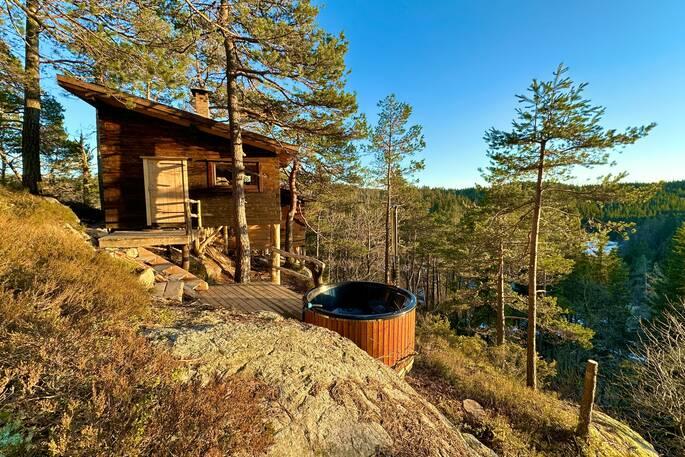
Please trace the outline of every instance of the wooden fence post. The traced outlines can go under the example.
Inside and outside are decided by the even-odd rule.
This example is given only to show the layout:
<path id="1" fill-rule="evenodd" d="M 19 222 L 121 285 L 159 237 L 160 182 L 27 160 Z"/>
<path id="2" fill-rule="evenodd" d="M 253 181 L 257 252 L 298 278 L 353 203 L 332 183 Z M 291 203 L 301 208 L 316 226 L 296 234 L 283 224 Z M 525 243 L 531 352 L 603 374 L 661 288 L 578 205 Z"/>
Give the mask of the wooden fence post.
<path id="1" fill-rule="evenodd" d="M 586 366 L 584 380 L 583 394 L 580 409 L 578 425 L 575 433 L 580 437 L 588 439 L 595 396 L 598 364 L 595 360 L 588 360 Z"/>
<path id="2" fill-rule="evenodd" d="M 271 224 L 271 235 L 272 247 L 271 256 L 271 282 L 275 284 L 281 284 L 280 259 L 280 254 L 275 250 L 280 250 L 280 224 Z"/>

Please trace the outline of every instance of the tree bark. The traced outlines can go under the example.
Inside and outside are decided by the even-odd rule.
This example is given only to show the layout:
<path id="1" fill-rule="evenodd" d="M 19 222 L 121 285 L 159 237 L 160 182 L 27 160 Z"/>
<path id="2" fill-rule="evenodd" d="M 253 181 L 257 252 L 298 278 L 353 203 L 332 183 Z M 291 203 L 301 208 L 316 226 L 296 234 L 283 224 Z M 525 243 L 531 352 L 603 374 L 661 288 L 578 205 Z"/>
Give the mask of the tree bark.
<path id="1" fill-rule="evenodd" d="M 231 140 L 230 147 L 233 164 L 233 208 L 234 212 L 233 225 L 236 241 L 236 269 L 235 280 L 239 283 L 246 283 L 250 281 L 251 259 L 251 250 L 246 217 L 244 180 L 245 176 L 244 155 L 242 144 L 241 121 L 236 74 L 238 66 L 235 45 L 233 38 L 228 31 L 223 31 L 224 45 L 226 57 L 226 82 L 228 103 L 227 104 Z M 228 3 L 224 0 L 221 4 L 221 21 L 224 26 L 228 26 Z"/>
<path id="2" fill-rule="evenodd" d="M 391 280 L 392 284 L 396 286 L 398 285 L 400 268 L 399 261 L 399 229 L 398 206 L 394 204 L 393 211 L 393 255 L 391 276 Z"/>
<path id="3" fill-rule="evenodd" d="M 287 214 L 285 229 L 285 250 L 289 252 L 294 252 L 294 221 L 298 206 L 298 200 L 297 177 L 300 166 L 299 160 L 296 156 L 293 160 L 292 167 L 288 176 L 288 182 L 290 194 L 289 210 Z M 291 265 L 294 263 L 291 258 L 287 258 L 287 264 Z"/>
<path id="4" fill-rule="evenodd" d="M 90 170 L 89 159 L 87 151 L 85 145 L 83 134 L 81 134 L 79 140 L 79 144 L 81 157 L 82 191 L 82 202 L 85 206 L 89 204 L 90 185 Z"/>
<path id="5" fill-rule="evenodd" d="M 385 239 L 384 273 L 385 284 L 391 284 L 390 252 L 391 246 L 391 210 L 392 198 L 391 193 L 392 189 L 391 182 L 391 163 L 389 157 L 388 159 L 386 177 L 386 216 Z"/>
<path id="6" fill-rule="evenodd" d="M 39 41 L 39 25 L 35 17 L 38 11 L 39 5 L 38 0 L 27 0 L 26 5 L 27 10 L 25 40 L 25 65 L 26 79 L 24 83 L 24 111 L 22 129 L 22 161 L 23 165 L 22 184 L 33 194 L 39 194 L 39 184 L 41 180 L 40 165 L 40 122 L 41 104 L 40 97 L 41 93 L 40 80 Z"/>
<path id="7" fill-rule="evenodd" d="M 530 254 L 528 274 L 528 319 L 527 323 L 528 327 L 527 332 L 527 386 L 535 390 L 537 387 L 537 363 L 536 340 L 537 294 L 537 272 L 539 228 L 542 209 L 542 186 L 544 170 L 545 148 L 544 141 L 540 146 L 540 152 L 538 162 L 538 169 L 535 193 L 534 209 L 530 237 Z"/>
<path id="8" fill-rule="evenodd" d="M 496 334 L 496 345 L 503 345 L 505 342 L 505 316 L 504 301 L 503 297 L 504 293 L 504 254 L 503 243 L 500 239 L 499 246 L 499 252 L 498 256 L 499 260 L 497 284 L 497 311 Z"/>

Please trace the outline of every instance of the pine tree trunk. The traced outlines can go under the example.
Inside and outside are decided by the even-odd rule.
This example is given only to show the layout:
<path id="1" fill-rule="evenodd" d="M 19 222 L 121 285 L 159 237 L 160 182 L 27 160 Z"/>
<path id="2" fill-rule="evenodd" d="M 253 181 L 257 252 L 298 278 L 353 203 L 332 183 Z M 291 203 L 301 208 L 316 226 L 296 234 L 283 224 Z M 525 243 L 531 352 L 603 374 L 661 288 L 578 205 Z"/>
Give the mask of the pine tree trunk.
<path id="1" fill-rule="evenodd" d="M 298 206 L 298 200 L 297 177 L 300 166 L 299 158 L 295 157 L 293 161 L 292 168 L 288 176 L 288 182 L 290 194 L 289 210 L 287 214 L 285 229 L 285 250 L 289 252 L 294 252 L 294 237 L 293 233 L 294 227 L 294 221 Z M 289 258 L 285 261 L 288 265 L 292 265 L 293 260 Z"/>
<path id="2" fill-rule="evenodd" d="M 22 130 L 22 161 L 23 165 L 22 184 L 33 194 L 39 194 L 39 183 L 41 179 L 40 168 L 40 114 L 41 110 L 40 93 L 39 26 L 34 16 L 38 12 L 39 4 L 37 0 L 27 0 L 26 5 L 27 12 L 25 39 L 25 63 L 26 79 L 24 85 L 24 112 Z"/>
<path id="3" fill-rule="evenodd" d="M 234 41 L 228 32 L 224 32 L 224 46 L 226 57 L 226 82 L 228 102 L 227 104 L 231 139 L 230 147 L 233 164 L 233 181 L 232 185 L 233 197 L 234 222 L 233 226 L 236 239 L 236 259 L 235 280 L 239 283 L 246 283 L 250 281 L 251 258 L 250 242 L 246 217 L 244 180 L 245 176 L 244 155 L 242 144 L 240 109 L 238 99 L 238 90 L 236 78 L 237 59 Z M 228 25 L 228 6 L 225 0 L 221 4 L 221 18 L 224 25 Z"/>
<path id="4" fill-rule="evenodd" d="M 393 208 L 393 257 L 392 262 L 391 281 L 393 285 L 397 286 L 399 283 L 400 266 L 399 247 L 399 226 L 398 211 L 398 207 L 396 204 Z"/>
<path id="5" fill-rule="evenodd" d="M 0 148 L 0 184 L 5 186 L 6 182 L 6 177 L 7 163 L 4 157 L 3 151 Z"/>
<path id="6" fill-rule="evenodd" d="M 82 202 L 85 206 L 89 204 L 89 192 L 90 170 L 88 155 L 85 147 L 83 135 L 81 134 L 79 142 L 81 157 L 82 188 Z"/>
<path id="7" fill-rule="evenodd" d="M 386 215 L 385 238 L 385 249 L 384 266 L 385 284 L 391 284 L 390 252 L 391 242 L 391 207 L 392 201 L 391 190 L 391 164 L 388 159 L 386 178 Z"/>
<path id="8" fill-rule="evenodd" d="M 316 258 L 320 258 L 320 223 L 321 217 L 320 212 L 317 216 L 317 226 L 316 230 L 315 249 L 315 256 Z"/>
<path id="9" fill-rule="evenodd" d="M 540 154 L 538 164 L 538 171 L 535 192 L 535 197 L 534 208 L 530 238 L 530 246 L 528 276 L 528 320 L 527 343 L 527 386 L 533 389 L 537 389 L 537 363 L 536 340 L 537 295 L 537 272 L 539 228 L 542 209 L 542 185 L 544 169 L 545 145 L 543 142 L 540 147 Z"/>
<path id="10" fill-rule="evenodd" d="M 372 266 L 371 254 L 372 246 L 372 238 L 371 227 L 370 223 L 367 227 L 367 243 L 366 266 L 366 276 L 370 278 Z"/>
<path id="11" fill-rule="evenodd" d="M 502 345 L 505 343 L 505 316 L 504 301 L 503 297 L 504 293 L 504 255 L 503 242 L 500 240 L 499 247 L 499 261 L 497 285 L 497 311 L 496 334 L 496 345 Z"/>

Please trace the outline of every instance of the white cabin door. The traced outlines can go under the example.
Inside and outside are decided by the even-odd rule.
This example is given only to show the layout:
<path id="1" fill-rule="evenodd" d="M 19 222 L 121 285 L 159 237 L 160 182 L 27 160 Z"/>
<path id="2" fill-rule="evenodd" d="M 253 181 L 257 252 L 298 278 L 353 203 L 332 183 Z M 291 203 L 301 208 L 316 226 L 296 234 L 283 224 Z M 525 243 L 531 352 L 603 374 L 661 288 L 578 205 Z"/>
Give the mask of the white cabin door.
<path id="1" fill-rule="evenodd" d="M 147 222 L 148 226 L 169 227 L 177 227 L 184 226 L 186 222 L 186 208 L 188 196 L 187 161 L 183 159 L 143 158 L 146 203 L 147 211 Z"/>

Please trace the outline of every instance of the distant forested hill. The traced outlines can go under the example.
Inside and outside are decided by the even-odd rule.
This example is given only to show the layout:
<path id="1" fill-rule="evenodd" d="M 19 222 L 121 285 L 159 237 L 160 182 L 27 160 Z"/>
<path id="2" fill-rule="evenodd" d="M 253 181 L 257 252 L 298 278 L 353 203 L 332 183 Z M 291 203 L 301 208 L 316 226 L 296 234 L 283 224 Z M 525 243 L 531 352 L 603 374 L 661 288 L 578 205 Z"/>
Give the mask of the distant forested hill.
<path id="1" fill-rule="evenodd" d="M 430 213 L 443 212 L 450 213 L 456 210 L 460 212 L 465 207 L 473 204 L 474 201 L 478 201 L 478 192 L 475 188 L 463 189 L 456 189 L 434 188 L 425 186 L 418 189 L 424 201 L 430 202 Z"/>
<path id="2" fill-rule="evenodd" d="M 616 203 L 607 205 L 601 209 L 597 207 L 590 207 L 582 208 L 584 215 L 598 217 L 604 220 L 621 220 L 639 222 L 644 219 L 664 215 L 685 216 L 685 181 L 674 181 L 664 183 L 655 196 L 645 203 L 631 204 L 620 204 Z M 624 185 L 636 188 L 644 187 L 650 184 L 631 183 Z"/>
<path id="3" fill-rule="evenodd" d="M 604 220 L 619 220 L 639 222 L 643 219 L 664 215 L 673 215 L 682 219 L 685 218 L 685 180 L 664 182 L 655 196 L 645 203 L 629 204 L 612 203 L 601 208 L 597 205 L 587 205 L 580 208 L 583 216 L 598 218 Z M 459 189 L 449 189 L 424 187 L 420 189 L 426 196 L 431 195 L 435 202 L 434 209 L 439 209 L 456 201 L 480 203 L 483 195 L 482 191 L 475 187 Z M 627 183 L 623 185 L 638 188 L 648 186 L 653 184 L 635 183 Z"/>

